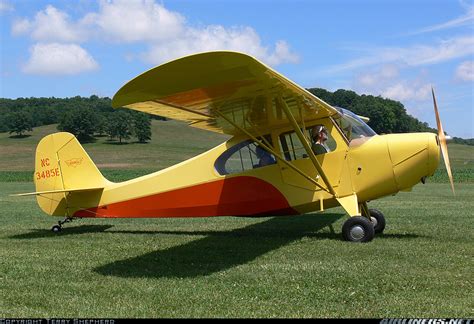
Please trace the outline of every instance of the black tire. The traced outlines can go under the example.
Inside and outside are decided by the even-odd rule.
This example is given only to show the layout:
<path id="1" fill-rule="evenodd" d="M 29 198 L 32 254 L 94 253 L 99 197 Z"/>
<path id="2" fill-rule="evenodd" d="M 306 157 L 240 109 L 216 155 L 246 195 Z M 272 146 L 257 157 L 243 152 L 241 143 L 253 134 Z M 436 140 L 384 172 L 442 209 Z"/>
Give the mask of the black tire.
<path id="1" fill-rule="evenodd" d="M 53 227 L 52 225 L 51 231 L 54 233 L 58 233 L 62 231 L 62 227 L 58 225 L 54 225 Z"/>
<path id="2" fill-rule="evenodd" d="M 365 217 L 361 216 L 355 216 L 350 218 L 343 224 L 342 231 L 343 236 L 344 240 L 351 242 L 370 242 L 374 237 L 375 233 L 373 224 Z"/>
<path id="3" fill-rule="evenodd" d="M 369 209 L 369 213 L 373 223 L 375 223 L 374 226 L 375 235 L 376 234 L 384 233 L 383 232 L 385 228 L 386 224 L 385 218 L 382 212 L 376 209 Z"/>

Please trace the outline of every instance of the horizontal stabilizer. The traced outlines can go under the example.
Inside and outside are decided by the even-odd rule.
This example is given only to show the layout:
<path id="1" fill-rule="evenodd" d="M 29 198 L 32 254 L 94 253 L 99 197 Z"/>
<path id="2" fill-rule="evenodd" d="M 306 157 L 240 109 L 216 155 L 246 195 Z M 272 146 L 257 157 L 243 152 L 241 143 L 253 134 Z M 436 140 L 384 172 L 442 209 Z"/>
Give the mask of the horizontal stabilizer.
<path id="1" fill-rule="evenodd" d="M 16 194 L 12 194 L 9 196 L 29 196 L 36 195 L 51 194 L 62 193 L 77 192 L 81 192 L 98 190 L 102 190 L 105 188 L 101 187 L 96 187 L 98 188 L 82 188 L 72 189 L 56 190 L 42 191 L 26 193 Z"/>

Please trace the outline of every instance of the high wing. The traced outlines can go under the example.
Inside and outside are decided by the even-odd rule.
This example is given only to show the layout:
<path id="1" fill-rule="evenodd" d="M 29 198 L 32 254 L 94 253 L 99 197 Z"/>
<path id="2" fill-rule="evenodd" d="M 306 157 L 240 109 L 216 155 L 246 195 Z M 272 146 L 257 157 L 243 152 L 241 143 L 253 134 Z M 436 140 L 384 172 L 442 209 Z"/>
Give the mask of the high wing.
<path id="1" fill-rule="evenodd" d="M 181 58 L 156 67 L 142 74 L 125 84 L 115 95 L 112 102 L 113 108 L 123 107 L 186 122 L 191 126 L 211 131 L 233 135 L 246 131 L 257 134 L 261 131 L 267 132 L 275 127 L 290 124 L 288 117 L 282 110 L 281 105 L 285 103 L 297 121 L 305 121 L 338 114 L 337 110 L 312 94 L 251 56 L 237 52 L 220 51 L 197 54 Z"/>

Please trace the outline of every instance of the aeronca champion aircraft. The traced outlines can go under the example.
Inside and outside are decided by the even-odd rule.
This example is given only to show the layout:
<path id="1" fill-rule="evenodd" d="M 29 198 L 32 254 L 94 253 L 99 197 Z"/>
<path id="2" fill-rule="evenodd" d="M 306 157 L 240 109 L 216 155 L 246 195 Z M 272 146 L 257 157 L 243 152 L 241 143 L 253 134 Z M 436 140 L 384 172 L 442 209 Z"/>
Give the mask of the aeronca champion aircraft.
<path id="1" fill-rule="evenodd" d="M 269 216 L 303 214 L 342 205 L 349 217 L 342 227 L 343 238 L 348 241 L 366 242 L 385 229 L 385 219 L 380 211 L 368 208 L 368 201 L 409 189 L 435 172 L 439 163 L 441 146 L 449 175 L 450 171 L 444 135 L 439 119 L 433 92 L 439 134 L 421 133 L 378 135 L 364 122 L 364 118 L 344 109 L 331 106 L 254 58 L 241 53 L 221 51 L 196 54 L 175 60 L 149 70 L 124 85 L 115 95 L 112 103 L 115 108 L 123 107 L 186 122 L 192 127 L 232 135 L 231 139 L 204 153 L 166 169 L 121 183 L 110 182 L 104 177 L 72 134 L 61 132 L 44 137 L 37 146 L 34 178 L 36 192 L 21 195 L 36 195 L 39 206 L 46 214 L 66 217 L 51 229 L 59 232 L 64 223 L 73 219 L 90 217 L 105 218 L 241 216 Z"/>

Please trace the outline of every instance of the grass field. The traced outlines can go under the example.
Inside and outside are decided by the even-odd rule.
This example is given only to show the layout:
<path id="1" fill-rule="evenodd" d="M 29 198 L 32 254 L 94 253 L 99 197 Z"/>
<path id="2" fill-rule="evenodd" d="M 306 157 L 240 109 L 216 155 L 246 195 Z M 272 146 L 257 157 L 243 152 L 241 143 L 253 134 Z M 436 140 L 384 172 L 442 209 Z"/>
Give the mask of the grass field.
<path id="1" fill-rule="evenodd" d="M 154 120 L 152 124 L 153 139 L 147 144 L 141 144 L 134 142 L 119 145 L 115 142 L 108 141 L 107 137 L 98 138 L 97 142 L 82 144 L 92 159 L 107 178 L 112 181 L 123 181 L 159 170 L 199 154 L 223 142 L 230 137 L 188 127 L 182 123 L 173 121 L 160 121 Z M 58 131 L 55 124 L 35 128 L 31 136 L 16 139 L 10 138 L 8 133 L 0 133 L 0 181 L 7 182 L 30 181 L 33 175 L 34 159 L 36 146 L 42 137 Z M 454 178 L 456 182 L 474 182 L 474 147 L 460 144 L 449 144 L 450 159 Z M 448 180 L 442 162 L 440 169 L 430 181 L 434 182 L 444 182 Z"/>
<path id="2" fill-rule="evenodd" d="M 340 231 L 346 216 L 340 207 L 322 213 L 292 217 L 244 218 L 228 217 L 193 219 L 158 219 L 84 220 L 66 224 L 66 229 L 58 235 L 49 232 L 57 218 L 47 217 L 39 210 L 33 197 L 10 197 L 11 192 L 26 192 L 34 190 L 33 183 L 20 177 L 31 172 L 35 145 L 44 134 L 55 131 L 53 126 L 35 129 L 32 137 L 12 140 L 0 133 L 0 313 L 0 317 L 316 317 L 420 317 L 443 318 L 474 316 L 473 243 L 472 219 L 474 207 L 474 184 L 472 180 L 473 147 L 449 145 L 454 170 L 467 170 L 468 180 L 456 184 L 456 197 L 452 196 L 449 186 L 440 174 L 439 182 L 416 186 L 412 192 L 406 192 L 372 202 L 369 207 L 381 209 L 387 217 L 387 227 L 383 235 L 376 237 L 370 244 L 352 244 L 342 241 Z M 194 130 L 173 122 L 154 122 L 153 142 L 146 145 L 134 144 L 122 145 L 104 144 L 105 139 L 84 146 L 104 172 L 117 180 L 162 168 L 201 152 L 223 141 L 225 137 Z M 170 136 L 171 129 L 180 136 Z"/>
<path id="3" fill-rule="evenodd" d="M 124 170 L 136 169 L 157 170 L 167 167 L 203 152 L 225 141 L 230 136 L 217 134 L 185 126 L 183 123 L 172 121 L 160 121 L 154 120 L 152 124 L 152 140 L 147 144 L 142 144 L 131 142 L 121 145 L 116 142 L 109 142 L 107 137 L 100 138 L 94 143 L 87 143 L 83 145 L 86 150 L 93 160 L 101 170 L 119 169 Z M 45 135 L 57 132 L 56 125 L 50 125 L 35 128 L 29 137 L 14 139 L 10 138 L 8 133 L 0 133 L 0 147 L 1 151 L 0 162 L 0 170 L 7 171 L 33 171 L 36 145 Z"/>

